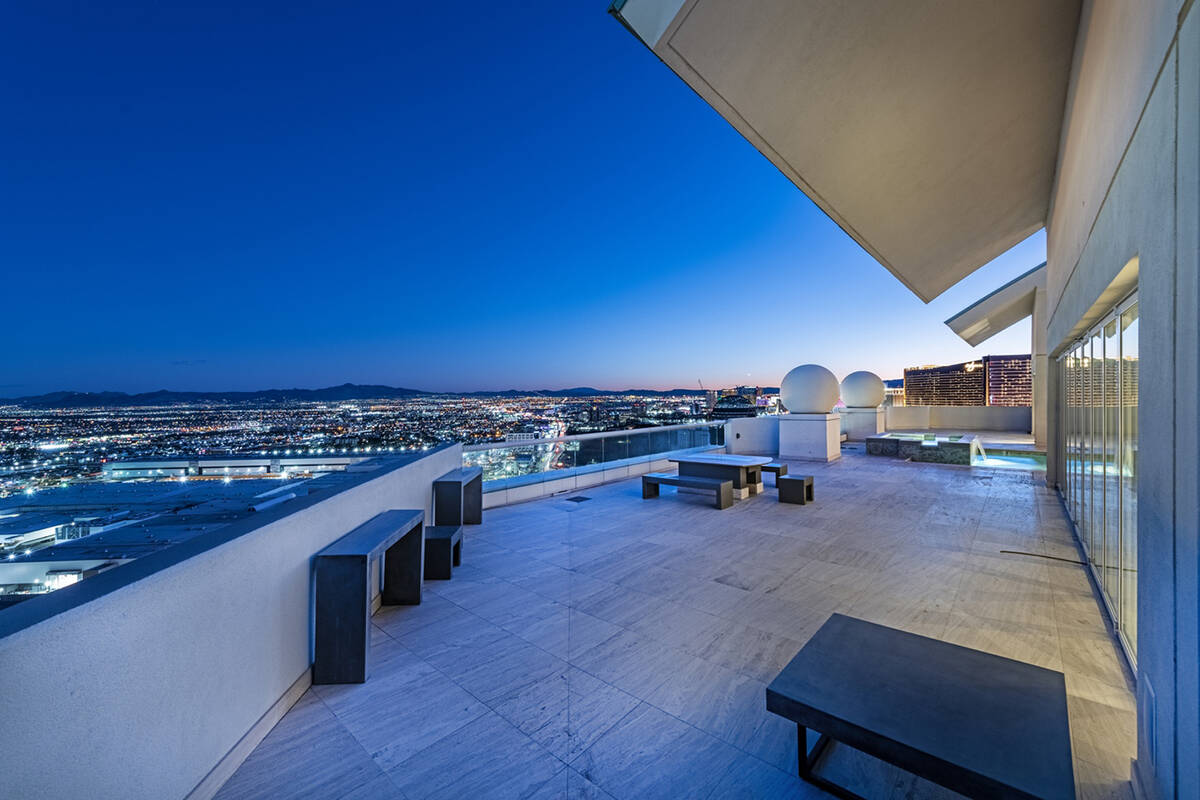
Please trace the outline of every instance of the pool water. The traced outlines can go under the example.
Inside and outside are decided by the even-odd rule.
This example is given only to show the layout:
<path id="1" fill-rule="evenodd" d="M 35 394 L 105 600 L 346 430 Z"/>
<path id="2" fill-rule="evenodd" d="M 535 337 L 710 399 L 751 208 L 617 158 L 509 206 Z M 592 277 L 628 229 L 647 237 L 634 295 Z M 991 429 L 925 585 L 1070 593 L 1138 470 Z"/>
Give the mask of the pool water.
<path id="1" fill-rule="evenodd" d="M 991 454 L 984 456 L 976 455 L 972 461 L 972 467 L 1003 468 L 1042 471 L 1046 470 L 1046 459 L 1045 454 L 1031 453 L 1029 454 Z"/>

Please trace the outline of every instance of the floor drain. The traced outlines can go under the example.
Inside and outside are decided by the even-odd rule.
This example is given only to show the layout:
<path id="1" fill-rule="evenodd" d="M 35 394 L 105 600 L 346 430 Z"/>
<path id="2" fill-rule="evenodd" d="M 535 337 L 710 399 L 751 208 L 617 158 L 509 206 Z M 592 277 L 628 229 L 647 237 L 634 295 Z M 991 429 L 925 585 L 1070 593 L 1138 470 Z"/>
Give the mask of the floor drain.
<path id="1" fill-rule="evenodd" d="M 582 496 L 573 496 L 575 497 L 566 498 L 567 502 L 580 503 L 591 499 L 590 497 Z"/>

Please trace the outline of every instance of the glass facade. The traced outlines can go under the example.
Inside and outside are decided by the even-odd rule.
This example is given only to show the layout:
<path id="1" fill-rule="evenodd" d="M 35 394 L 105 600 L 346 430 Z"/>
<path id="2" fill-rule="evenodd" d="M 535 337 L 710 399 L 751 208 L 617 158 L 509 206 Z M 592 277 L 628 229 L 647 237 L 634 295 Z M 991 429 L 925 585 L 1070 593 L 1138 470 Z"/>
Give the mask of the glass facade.
<path id="1" fill-rule="evenodd" d="M 1059 357 L 1059 400 L 1063 430 L 1064 481 L 1060 488 L 1090 566 L 1131 662 L 1136 660 L 1137 592 L 1138 317 L 1136 295 L 1123 302 L 1075 346 Z"/>

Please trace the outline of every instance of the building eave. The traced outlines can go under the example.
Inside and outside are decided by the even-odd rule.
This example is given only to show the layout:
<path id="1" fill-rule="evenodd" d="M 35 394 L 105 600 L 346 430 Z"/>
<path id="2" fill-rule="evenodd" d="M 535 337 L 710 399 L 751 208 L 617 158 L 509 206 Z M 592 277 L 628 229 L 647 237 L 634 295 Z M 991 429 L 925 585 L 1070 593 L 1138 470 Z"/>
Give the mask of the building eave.
<path id="1" fill-rule="evenodd" d="M 1045 225 L 1053 182 L 1080 9 L 1079 0 L 1022 0 L 1001 4 L 949 4 L 932 0 L 876 5 L 798 0 L 623 0 L 612 13 L 885 268 L 926 303 Z"/>
<path id="2" fill-rule="evenodd" d="M 1000 287 L 946 320 L 945 324 L 971 346 L 977 346 L 1001 331 L 1034 313 L 1036 293 L 1046 288 L 1046 264 L 1043 263 Z"/>

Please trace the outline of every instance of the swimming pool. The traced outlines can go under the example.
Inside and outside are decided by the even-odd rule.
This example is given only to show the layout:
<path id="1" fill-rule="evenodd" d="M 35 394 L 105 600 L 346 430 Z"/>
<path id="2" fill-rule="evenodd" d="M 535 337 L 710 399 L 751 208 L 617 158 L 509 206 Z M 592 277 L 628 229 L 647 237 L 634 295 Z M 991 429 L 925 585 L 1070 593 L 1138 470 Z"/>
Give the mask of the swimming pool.
<path id="1" fill-rule="evenodd" d="M 973 458 L 971 466 L 989 468 L 1018 469 L 1036 471 L 1046 471 L 1046 457 L 1043 453 L 1019 451 L 992 451 L 978 454 Z"/>
<path id="2" fill-rule="evenodd" d="M 1046 457 L 1044 453 L 1022 449 L 1010 449 L 1000 445 L 994 448 L 986 448 L 976 434 L 926 434 L 918 432 L 890 432 L 866 439 L 866 448 L 869 455 L 887 456 L 915 462 L 938 463 L 985 468 L 1016 469 L 1035 471 L 1046 471 Z"/>

